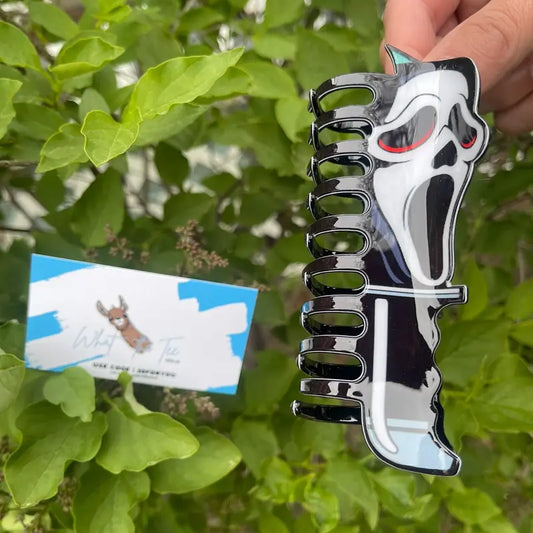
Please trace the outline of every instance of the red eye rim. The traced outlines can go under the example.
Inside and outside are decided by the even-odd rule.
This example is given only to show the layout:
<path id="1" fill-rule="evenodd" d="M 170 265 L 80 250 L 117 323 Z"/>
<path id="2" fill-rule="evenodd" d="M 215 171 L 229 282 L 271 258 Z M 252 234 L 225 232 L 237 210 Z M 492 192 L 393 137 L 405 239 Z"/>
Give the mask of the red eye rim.
<path id="1" fill-rule="evenodd" d="M 467 143 L 465 143 L 461 142 L 461 146 L 466 149 L 468 149 L 472 147 L 475 143 L 477 139 L 477 135 L 474 135 L 471 140 Z"/>
<path id="2" fill-rule="evenodd" d="M 394 147 L 386 145 L 381 138 L 378 141 L 378 145 L 384 150 L 391 153 L 404 153 L 412 150 L 423 144 L 431 135 L 435 127 L 435 123 L 433 122 L 425 135 L 416 142 L 404 147 Z"/>

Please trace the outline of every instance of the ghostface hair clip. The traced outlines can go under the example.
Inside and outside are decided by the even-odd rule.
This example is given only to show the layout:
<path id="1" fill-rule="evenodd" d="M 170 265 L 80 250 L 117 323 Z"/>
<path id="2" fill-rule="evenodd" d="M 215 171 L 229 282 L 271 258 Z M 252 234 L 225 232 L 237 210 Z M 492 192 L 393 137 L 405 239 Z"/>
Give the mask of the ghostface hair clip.
<path id="1" fill-rule="evenodd" d="M 311 377 L 301 381 L 301 393 L 336 400 L 327 404 L 293 402 L 293 413 L 313 420 L 360 424 L 369 448 L 386 463 L 405 470 L 440 475 L 455 475 L 461 463 L 445 435 L 439 394 L 442 380 L 434 358 L 440 335 L 436 322 L 438 312 L 447 305 L 466 303 L 466 287 L 450 285 L 454 269 L 454 235 L 457 214 L 475 164 L 488 144 L 488 127 L 478 114 L 479 80 L 475 64 L 467 58 L 422 63 L 389 46 L 387 50 L 395 66 L 395 75 L 361 73 L 342 75 L 327 81 L 310 93 L 310 108 L 316 118 L 311 127 L 310 142 L 315 150 L 307 171 L 317 185 L 309 197 L 309 208 L 316 221 L 308 228 L 307 245 L 315 259 L 304 269 L 303 278 L 314 297 L 302 307 L 302 324 L 311 336 L 302 342 L 297 365 Z M 326 109 L 324 99 L 333 93 L 359 88 L 370 89 L 374 100 L 366 106 L 350 105 L 333 109 Z M 353 139 L 324 143 L 326 130 L 353 135 Z M 351 203 L 363 206 L 359 213 L 343 208 Z M 355 248 L 348 243 L 356 235 L 361 243 Z M 341 170 L 332 178 L 326 167 Z M 359 286 L 349 281 L 351 276 L 362 280 Z"/>

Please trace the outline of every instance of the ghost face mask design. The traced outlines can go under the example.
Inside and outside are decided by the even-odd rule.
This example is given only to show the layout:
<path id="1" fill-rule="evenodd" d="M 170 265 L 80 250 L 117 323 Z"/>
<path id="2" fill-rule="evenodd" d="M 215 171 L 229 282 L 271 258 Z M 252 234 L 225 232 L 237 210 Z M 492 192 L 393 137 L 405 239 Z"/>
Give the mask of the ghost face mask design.
<path id="1" fill-rule="evenodd" d="M 484 150 L 487 138 L 486 127 L 473 110 L 474 89 L 469 81 L 475 74 L 470 62 L 464 59 L 461 71 L 439 68 L 444 62 L 432 64 L 435 69 L 426 71 L 427 65 L 418 68 L 416 63 L 409 71 L 413 76 L 398 88 L 382 124 L 377 125 L 368 140 L 368 151 L 378 164 L 373 177 L 374 192 L 381 211 L 388 224 L 393 230 L 407 265 L 414 279 L 423 285 L 436 287 L 451 279 L 453 272 L 453 236 L 457 212 L 473 169 L 473 164 Z"/>
<path id="2" fill-rule="evenodd" d="M 457 214 L 476 162 L 484 152 L 488 141 L 488 128 L 477 113 L 479 82 L 476 67 L 467 57 L 424 64 L 391 47 L 387 49 L 395 65 L 395 74 L 346 74 L 327 81 L 310 94 L 310 107 L 316 118 L 311 127 L 310 143 L 316 148 L 307 172 L 317 185 L 309 197 L 309 209 L 316 220 L 307 231 L 307 245 L 315 259 L 304 269 L 303 278 L 314 297 L 302 307 L 302 325 L 312 335 L 302 342 L 297 365 L 311 377 L 301 381 L 302 394 L 338 400 L 335 404 L 293 402 L 293 413 L 314 420 L 360 424 L 369 447 L 380 459 L 400 469 L 440 475 L 452 475 L 458 473 L 461 464 L 444 432 L 444 413 L 439 400 L 442 379 L 434 358 L 440 335 L 435 319 L 444 306 L 466 302 L 466 287 L 449 285 L 454 272 L 453 244 Z M 370 89 L 374 100 L 366 106 L 352 105 L 330 109 L 322 108 L 329 94 L 356 88 Z M 357 200 L 362 207 L 358 214 L 333 211 L 328 199 Z M 355 134 L 352 138 L 324 144 L 324 130 Z M 360 284 L 325 283 L 337 275 L 358 277 Z M 324 171 L 326 162 L 343 170 L 333 177 Z M 348 245 L 346 235 L 360 239 L 358 248 Z M 326 239 L 340 241 L 341 247 L 325 246 Z"/>

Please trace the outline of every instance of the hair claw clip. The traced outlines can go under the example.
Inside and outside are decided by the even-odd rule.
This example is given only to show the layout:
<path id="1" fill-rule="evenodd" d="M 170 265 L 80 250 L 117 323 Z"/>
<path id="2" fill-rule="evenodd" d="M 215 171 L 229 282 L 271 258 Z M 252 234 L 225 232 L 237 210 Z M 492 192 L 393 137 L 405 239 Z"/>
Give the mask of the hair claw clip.
<path id="1" fill-rule="evenodd" d="M 302 394 L 341 401 L 336 406 L 293 401 L 293 413 L 314 420 L 361 425 L 368 446 L 382 461 L 404 470 L 441 475 L 455 475 L 462 464 L 445 435 L 439 394 L 442 380 L 434 358 L 440 335 L 436 322 L 438 312 L 447 305 L 466 303 L 466 287 L 450 285 L 454 269 L 453 241 L 457 214 L 475 164 L 488 144 L 488 127 L 478 114 L 479 80 L 475 64 L 467 58 L 422 63 L 387 45 L 396 74 L 346 74 L 327 81 L 310 93 L 309 109 L 315 116 L 308 140 L 315 150 L 307 169 L 316 186 L 309 198 L 309 208 L 315 220 L 306 234 L 307 247 L 315 258 L 304 270 L 302 278 L 314 297 L 302 307 L 302 324 L 311 336 L 302 342 L 297 366 L 310 377 L 301 381 Z M 351 105 L 324 110 L 324 98 L 343 89 L 370 89 L 373 99 L 369 106 Z M 326 209 L 330 198 L 358 200 L 363 207 L 359 214 L 338 214 Z M 325 245 L 333 238 L 344 243 L 344 235 L 358 236 L 362 244 L 355 251 Z M 341 287 L 323 279 L 330 276 L 359 276 L 360 286 Z M 326 130 L 354 135 L 354 139 L 324 143 L 321 138 Z M 323 170 L 326 162 L 348 170 L 347 175 L 329 177 Z"/>

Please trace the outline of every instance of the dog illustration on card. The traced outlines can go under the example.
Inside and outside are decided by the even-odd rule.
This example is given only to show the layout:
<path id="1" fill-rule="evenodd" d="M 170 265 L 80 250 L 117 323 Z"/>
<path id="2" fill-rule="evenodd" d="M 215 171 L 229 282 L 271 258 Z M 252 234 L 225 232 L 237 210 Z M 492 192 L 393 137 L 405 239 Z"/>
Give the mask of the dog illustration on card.
<path id="1" fill-rule="evenodd" d="M 112 307 L 108 311 L 98 299 L 96 307 L 99 312 L 108 319 L 111 324 L 117 329 L 126 343 L 135 349 L 135 353 L 142 353 L 150 349 L 152 344 L 150 340 L 135 327 L 130 320 L 127 313 L 128 306 L 123 297 L 119 295 L 119 307 Z"/>

